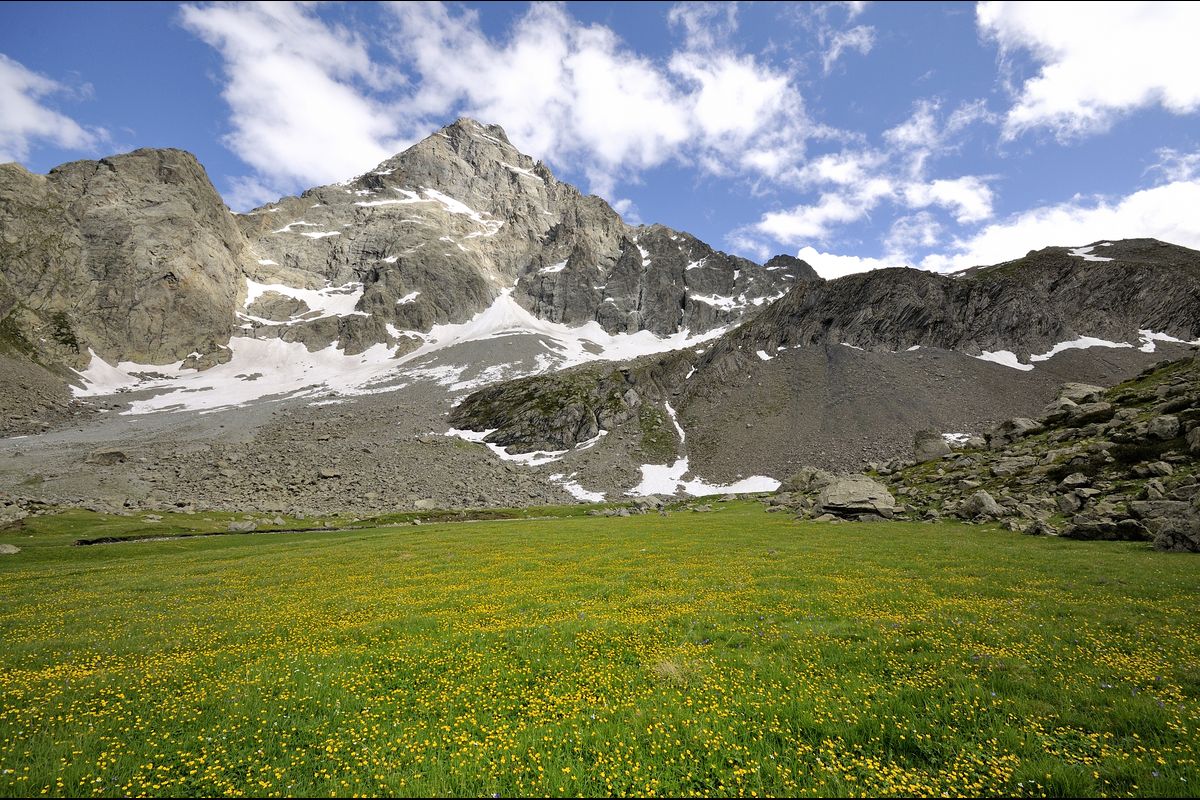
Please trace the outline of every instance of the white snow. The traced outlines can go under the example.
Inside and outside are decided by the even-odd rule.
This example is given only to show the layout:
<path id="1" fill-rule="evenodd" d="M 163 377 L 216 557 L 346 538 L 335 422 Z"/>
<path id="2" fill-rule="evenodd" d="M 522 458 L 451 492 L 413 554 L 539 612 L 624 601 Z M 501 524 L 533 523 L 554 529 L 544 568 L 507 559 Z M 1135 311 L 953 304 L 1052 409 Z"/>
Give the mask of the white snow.
<path id="1" fill-rule="evenodd" d="M 506 289 L 490 306 L 467 322 L 436 325 L 426 334 L 413 332 L 427 343 L 399 361 L 404 363 L 441 349 L 465 342 L 492 339 L 520 333 L 547 336 L 558 361 L 558 369 L 596 360 L 626 360 L 694 345 L 721 336 L 728 328 L 722 327 L 694 337 L 686 330 L 664 338 L 644 330 L 631 334 L 610 334 L 594 321 L 575 328 L 537 318 L 511 298 L 512 289 Z"/>
<path id="2" fill-rule="evenodd" d="M 648 251 L 639 244 L 637 247 L 641 256 L 642 261 L 644 266 L 650 266 L 651 260 Z"/>
<path id="3" fill-rule="evenodd" d="M 865 351 L 863 347 L 858 346 L 844 342 L 839 343 L 845 347 L 856 350 L 861 351 Z"/>
<path id="4" fill-rule="evenodd" d="M 501 165 L 514 173 L 541 181 L 543 179 L 531 170 L 518 167 L 503 161 L 499 161 Z"/>
<path id="5" fill-rule="evenodd" d="M 396 305 L 402 305 L 414 302 L 421 293 L 420 291 L 412 291 L 396 301 Z"/>
<path id="6" fill-rule="evenodd" d="M 267 397 L 327 395 L 332 389 L 343 395 L 366 394 L 379 390 L 368 387 L 392 376 L 395 364 L 390 346 L 378 344 L 355 356 L 347 356 L 333 344 L 322 350 L 310 353 L 302 343 L 271 339 L 235 337 L 230 340 L 231 360 L 202 371 L 185 369 L 180 365 L 159 366 L 122 362 L 113 367 L 94 355 L 87 369 L 79 373 L 86 386 L 74 390 L 75 396 L 86 397 L 133 389 L 160 391 L 154 397 L 133 401 L 124 413 L 137 414 L 168 410 L 188 410 L 209 411 L 241 405 Z"/>
<path id="7" fill-rule="evenodd" d="M 759 358 L 763 361 L 767 361 L 771 360 L 775 357 L 768 354 L 764 350 L 760 349 L 756 351 Z"/>
<path id="8" fill-rule="evenodd" d="M 692 366 L 689 371 L 685 377 L 685 381 L 691 378 L 695 374 L 696 370 L 695 366 Z"/>
<path id="9" fill-rule="evenodd" d="M 586 489 L 573 479 L 577 473 L 571 473 L 568 477 L 560 473 L 549 476 L 550 480 L 557 483 L 572 496 L 581 501 L 594 503 L 603 502 L 606 498 L 604 493 L 591 491 Z"/>
<path id="10" fill-rule="evenodd" d="M 685 267 L 685 271 L 701 268 L 707 260 L 707 256 L 697 261 L 689 262 L 687 266 Z"/>
<path id="11" fill-rule="evenodd" d="M 1028 371 L 1034 368 L 1032 364 L 1022 364 L 1013 352 L 1006 350 L 1000 350 L 995 352 L 985 351 L 974 357 L 978 359 L 991 362 L 1022 371 Z"/>
<path id="12" fill-rule="evenodd" d="M 921 349 L 921 345 L 913 345 L 906 349 L 906 352 L 912 352 Z"/>
<path id="13" fill-rule="evenodd" d="M 260 265 L 265 265 L 263 266 L 272 265 L 277 265 L 277 262 L 270 259 L 260 259 L 256 262 Z"/>
<path id="14" fill-rule="evenodd" d="M 539 274 L 551 274 L 563 271 L 567 264 L 567 260 L 562 261 L 543 268 L 539 270 Z"/>
<path id="15" fill-rule="evenodd" d="M 1200 345 L 1200 340 L 1190 342 L 1182 340 L 1168 334 L 1154 331 L 1147 329 L 1142 329 L 1138 331 L 1142 343 L 1138 350 L 1145 353 L 1152 353 L 1156 351 L 1155 341 L 1193 345 Z"/>
<path id="16" fill-rule="evenodd" d="M 967 433 L 954 432 L 952 433 L 943 433 L 942 437 L 948 444 L 952 446 L 965 444 L 971 435 Z"/>
<path id="17" fill-rule="evenodd" d="M 387 328 L 392 338 L 419 338 L 423 344 L 412 352 L 395 359 L 394 347 L 380 343 L 357 355 L 349 357 L 334 344 L 311 354 L 303 343 L 241 336 L 230 339 L 231 361 L 202 371 L 181 368 L 183 363 L 161 366 L 122 362 L 113 367 L 94 355 L 87 369 L 79 373 L 85 386 L 74 389 L 77 396 L 97 396 L 136 388 L 157 391 L 155 396 L 133 402 L 125 414 L 139 414 L 167 410 L 211 410 L 236 406 L 267 397 L 351 396 L 391 391 L 405 385 L 396 383 L 408 378 L 433 377 L 406 365 L 429 354 L 462 343 L 520 334 L 543 336 L 547 354 L 539 356 L 532 370 L 513 370 L 509 377 L 563 368 L 595 360 L 622 360 L 689 347 L 722 335 L 728 328 L 720 328 L 695 337 L 686 330 L 662 339 L 645 330 L 632 334 L 609 334 L 594 321 L 576 328 L 535 318 L 512 299 L 509 290 L 501 294 L 491 306 L 465 323 L 436 325 L 427 333 Z M 318 289 L 300 289 L 280 284 L 264 284 L 247 280 L 247 306 L 268 290 L 300 299 L 322 316 L 362 314 L 353 310 L 363 292 L 361 283 Z M 466 382 L 459 380 L 460 373 L 442 376 L 457 381 L 453 386 L 469 386 L 480 380 L 500 379 L 500 373 L 487 373 Z"/>
<path id="18" fill-rule="evenodd" d="M 247 278 L 247 296 L 243 306 L 247 308 L 266 292 L 275 292 L 304 302 L 310 310 L 319 312 L 320 317 L 306 317 L 307 320 L 330 316 L 365 315 L 354 309 L 363 296 L 364 285 L 360 283 L 352 283 L 336 287 L 328 282 L 324 288 L 316 290 L 295 288 L 281 284 L 262 284 Z"/>
<path id="19" fill-rule="evenodd" d="M 291 232 L 291 228 L 295 226 L 304 226 L 317 227 L 316 223 L 310 223 L 302 220 L 291 222 L 279 229 L 272 232 L 277 234 L 282 233 L 287 233 Z"/>
<path id="20" fill-rule="evenodd" d="M 744 299 L 725 296 L 693 294 L 689 293 L 689 299 L 693 301 L 700 302 L 726 311 L 738 309 L 744 307 L 745 303 L 738 301 Z"/>
<path id="21" fill-rule="evenodd" d="M 1056 344 L 1046 353 L 1030 356 L 1030 361 L 1037 362 L 1048 360 L 1058 353 L 1071 349 L 1087 349 L 1093 347 L 1122 348 L 1129 348 L 1134 346 L 1128 343 L 1110 341 L 1088 336 L 1083 336 L 1073 340 L 1067 341 Z"/>
<path id="22" fill-rule="evenodd" d="M 1104 262 L 1113 261 L 1114 259 L 1091 254 L 1096 245 L 1088 246 L 1071 249 L 1068 251 L 1069 255 L 1081 258 L 1086 261 L 1099 262 Z M 1110 246 L 1112 243 L 1103 243 L 1099 246 Z"/>
<path id="23" fill-rule="evenodd" d="M 480 432 L 462 429 L 451 428 L 444 435 L 461 438 L 467 441 L 482 444 L 503 460 L 517 463 L 532 467 L 560 460 L 568 451 L 534 451 L 529 453 L 515 454 L 509 454 L 504 447 L 484 441 L 485 437 L 492 433 L 497 429 L 491 429 Z"/>
<path id="24" fill-rule="evenodd" d="M 397 262 L 398 256 L 392 255 L 394 256 L 386 256 L 380 260 L 386 263 L 393 264 Z"/>
<path id="25" fill-rule="evenodd" d="M 340 232 L 336 231 L 330 231 L 326 232 L 301 232 L 301 235 L 313 239 L 318 239 L 340 235 Z"/>

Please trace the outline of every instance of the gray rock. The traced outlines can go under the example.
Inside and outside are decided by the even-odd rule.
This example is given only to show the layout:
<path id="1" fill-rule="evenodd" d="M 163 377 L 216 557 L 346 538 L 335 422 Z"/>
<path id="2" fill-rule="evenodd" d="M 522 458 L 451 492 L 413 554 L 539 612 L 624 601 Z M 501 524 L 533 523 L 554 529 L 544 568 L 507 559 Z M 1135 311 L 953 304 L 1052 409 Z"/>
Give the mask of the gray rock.
<path id="1" fill-rule="evenodd" d="M 1150 420 L 1148 430 L 1148 434 L 1155 439 L 1164 440 L 1174 438 L 1179 432 L 1179 421 L 1176 416 L 1164 414 L 1157 416 Z"/>
<path id="2" fill-rule="evenodd" d="M 1058 398 L 1078 404 L 1098 402 L 1104 391 L 1103 387 L 1080 383 L 1064 383 L 1058 393 Z"/>
<path id="3" fill-rule="evenodd" d="M 105 466 L 110 466 L 126 462 L 128 457 L 122 450 L 114 448 L 105 448 L 93 451 L 86 459 L 87 463 Z"/>
<path id="4" fill-rule="evenodd" d="M 914 437 L 914 458 L 918 463 L 938 459 L 951 454 L 952 450 L 939 431 L 926 429 L 917 432 Z"/>
<path id="5" fill-rule="evenodd" d="M 14 555 L 20 553 L 21 549 L 15 545 L 4 543 L 6 544 L 0 544 L 0 555 Z"/>
<path id="6" fill-rule="evenodd" d="M 236 520 L 230 522 L 227 529 L 231 532 L 250 532 L 256 530 L 258 526 L 254 521 L 240 521 Z"/>
<path id="7" fill-rule="evenodd" d="M 417 499 L 413 504 L 415 509 L 425 511 L 435 509 L 437 505 L 436 501 L 428 498 Z"/>
<path id="8" fill-rule="evenodd" d="M 874 514 L 886 518 L 892 518 L 896 505 L 895 500 L 886 487 L 866 476 L 857 475 L 853 476 L 838 476 L 819 491 L 815 507 L 819 513 L 830 513 L 841 517 Z"/>
<path id="9" fill-rule="evenodd" d="M 990 468 L 991 475 L 998 477 L 1010 475 L 1027 469 L 1036 465 L 1037 459 L 1031 456 L 1016 456 L 1012 457 L 1006 457 L 998 459 Z"/>
<path id="10" fill-rule="evenodd" d="M 1200 426 L 1197 426 L 1188 432 L 1186 440 L 1189 452 L 1193 454 L 1197 454 L 1200 453 Z"/>
<path id="11" fill-rule="evenodd" d="M 340 469 L 331 467 L 325 467 L 319 469 L 317 473 L 318 477 L 322 479 L 337 479 L 342 477 L 342 473 Z"/>
<path id="12" fill-rule="evenodd" d="M 1004 516 L 1004 510 L 987 491 L 979 490 L 974 493 L 957 508 L 957 515 L 965 519 L 972 519 L 980 517 L 992 519 Z"/>

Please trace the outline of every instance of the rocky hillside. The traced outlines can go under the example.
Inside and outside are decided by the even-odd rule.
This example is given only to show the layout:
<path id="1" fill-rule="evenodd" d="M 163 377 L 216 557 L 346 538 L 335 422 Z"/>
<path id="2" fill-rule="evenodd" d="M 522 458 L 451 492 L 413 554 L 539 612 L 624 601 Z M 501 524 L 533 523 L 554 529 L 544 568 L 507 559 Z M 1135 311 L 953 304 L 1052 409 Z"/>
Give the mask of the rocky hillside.
<path id="1" fill-rule="evenodd" d="M 838 420 L 850 419 L 870 437 L 900 432 L 903 440 L 925 426 L 984 424 L 1006 411 L 1030 413 L 1050 399 L 1051 390 L 1065 379 L 1116 380 L 1139 370 L 1162 343 L 1200 339 L 1200 252 L 1147 239 L 1106 243 L 1103 257 L 1090 255 L 1099 245 L 1082 248 L 1048 248 L 1012 262 L 950 276 L 909 269 L 886 269 L 826 282 L 802 282 L 743 325 L 716 340 L 700 354 L 676 353 L 621 368 L 637 403 L 624 402 L 602 385 L 595 388 L 588 403 L 563 387 L 581 380 L 571 375 L 544 376 L 482 389 L 465 400 L 455 412 L 456 424 L 476 430 L 493 430 L 488 440 L 533 449 L 566 446 L 587 438 L 600 422 L 578 423 L 585 410 L 598 420 L 601 397 L 608 420 L 638 417 L 637 404 L 648 395 L 671 399 L 689 425 L 712 428 L 722 406 L 733 404 L 732 428 L 767 423 L 763 446 L 801 430 L 823 438 L 821 445 L 833 450 L 849 431 L 838 428 Z M 737 430 L 720 430 L 727 447 L 739 437 Z"/>
<path id="2" fill-rule="evenodd" d="M 769 505 L 797 511 L 800 516 L 910 518 L 933 520 L 950 517 L 973 521 L 998 521 L 1011 530 L 1084 539 L 1120 539 L 1153 542 L 1158 549 L 1200 551 L 1200 356 L 1155 364 L 1133 379 L 1108 389 L 1069 382 L 1037 418 L 1013 418 L 982 435 L 958 442 L 954 448 L 936 431 L 920 432 L 915 439 L 914 457 L 871 466 L 869 474 L 844 480 L 818 470 L 803 470 L 785 484 Z"/>

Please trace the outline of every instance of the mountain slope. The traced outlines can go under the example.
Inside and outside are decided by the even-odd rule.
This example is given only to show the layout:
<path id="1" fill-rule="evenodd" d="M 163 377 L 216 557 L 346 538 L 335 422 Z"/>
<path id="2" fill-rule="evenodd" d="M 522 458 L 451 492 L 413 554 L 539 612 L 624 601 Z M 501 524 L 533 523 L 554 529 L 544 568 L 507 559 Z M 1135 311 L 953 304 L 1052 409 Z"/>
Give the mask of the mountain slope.
<path id="1" fill-rule="evenodd" d="M 905 269 L 881 270 L 828 282 L 799 285 L 754 318 L 711 343 L 698 355 L 687 350 L 607 369 L 612 381 L 588 373 L 589 368 L 484 388 L 465 399 L 451 416 L 455 427 L 489 432 L 488 441 L 522 451 L 570 447 L 604 429 L 601 417 L 623 424 L 645 417 L 644 403 L 670 404 L 686 430 L 691 464 L 707 476 L 729 481 L 754 472 L 783 477 L 801 465 L 852 468 L 906 451 L 916 430 L 931 427 L 948 431 L 980 430 L 1007 417 L 1031 414 L 1051 400 L 1057 386 L 1068 379 L 1112 384 L 1144 367 L 1155 349 L 1173 349 L 1200 336 L 1200 252 L 1148 240 L 1134 240 L 1106 245 L 1104 262 L 1083 259 L 1093 248 L 1049 248 L 1013 262 L 950 276 Z M 579 385 L 596 387 L 583 394 L 571 388 Z"/>

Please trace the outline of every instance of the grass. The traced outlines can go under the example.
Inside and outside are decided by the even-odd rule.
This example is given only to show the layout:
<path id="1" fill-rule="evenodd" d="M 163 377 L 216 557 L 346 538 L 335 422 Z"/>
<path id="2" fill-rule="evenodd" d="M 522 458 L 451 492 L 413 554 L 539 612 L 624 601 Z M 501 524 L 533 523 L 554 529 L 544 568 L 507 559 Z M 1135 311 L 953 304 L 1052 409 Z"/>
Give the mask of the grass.
<path id="1" fill-rule="evenodd" d="M 73 547 L 70 542 L 101 530 L 136 530 L 130 518 L 40 517 L 0 537 L 23 551 L 0 559 L 0 793 L 7 795 L 344 795 L 348 794 L 491 795 L 1194 795 L 1200 782 L 1200 574 L 1195 557 L 1154 553 L 1144 545 L 1033 538 L 967 525 L 797 523 L 740 500 L 709 514 L 495 521 L 256 536 L 233 536 Z"/>

